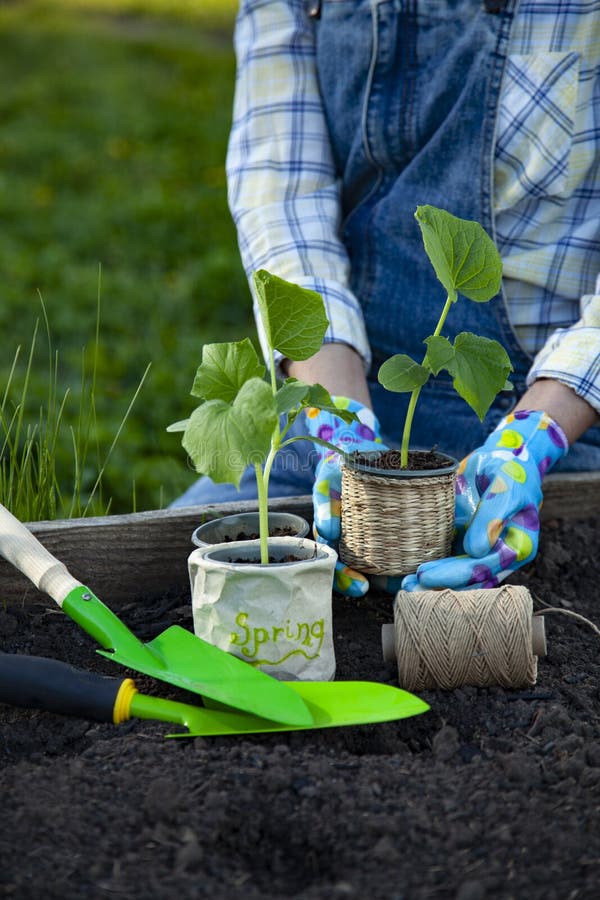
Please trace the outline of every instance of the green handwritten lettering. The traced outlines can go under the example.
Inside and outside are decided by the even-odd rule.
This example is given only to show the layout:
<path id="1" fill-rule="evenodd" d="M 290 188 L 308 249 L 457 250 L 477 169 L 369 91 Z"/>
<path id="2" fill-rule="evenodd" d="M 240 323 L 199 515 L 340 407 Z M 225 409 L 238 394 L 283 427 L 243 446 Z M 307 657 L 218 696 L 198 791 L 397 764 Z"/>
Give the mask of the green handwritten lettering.
<path id="1" fill-rule="evenodd" d="M 259 662 L 256 658 L 265 645 L 273 645 L 269 655 L 274 651 L 278 659 L 260 661 L 275 664 L 296 654 L 304 656 L 308 659 L 314 659 L 320 655 L 325 635 L 325 621 L 321 619 L 311 622 L 294 622 L 289 618 L 281 625 L 268 626 L 251 624 L 249 613 L 240 611 L 236 616 L 234 621 L 239 630 L 230 632 L 230 643 L 239 647 L 242 654 L 255 664 Z M 309 654 L 301 649 L 301 645 L 308 648 L 313 652 Z M 289 649 L 290 644 L 298 644 L 295 649 Z"/>

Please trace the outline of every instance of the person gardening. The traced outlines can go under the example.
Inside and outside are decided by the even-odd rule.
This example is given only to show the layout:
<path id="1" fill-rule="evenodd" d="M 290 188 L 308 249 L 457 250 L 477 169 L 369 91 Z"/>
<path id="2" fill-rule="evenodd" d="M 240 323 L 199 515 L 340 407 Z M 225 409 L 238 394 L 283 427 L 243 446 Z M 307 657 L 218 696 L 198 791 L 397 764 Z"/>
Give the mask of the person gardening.
<path id="1" fill-rule="evenodd" d="M 513 362 L 512 391 L 499 394 L 482 423 L 441 378 L 424 387 L 412 429 L 414 446 L 440 446 L 463 461 L 457 482 L 457 527 L 463 538 L 463 555 L 426 564 L 404 581 L 406 588 L 494 584 L 535 556 L 544 476 L 549 470 L 580 471 L 600 469 L 600 153 L 600 126 L 594 114 L 594 97 L 600 85 L 600 68 L 594 52 L 600 37 L 599 14 L 565 0 L 550 9 L 536 0 L 426 4 L 419 0 L 402 11 L 388 3 L 287 0 L 242 0 L 234 33 L 238 68 L 227 168 L 230 207 L 237 227 L 242 261 L 248 272 L 263 268 L 322 295 L 330 325 L 321 351 L 306 362 L 277 361 L 283 374 L 321 383 L 360 420 L 350 427 L 325 412 L 298 423 L 310 439 L 326 429 L 330 441 L 346 450 L 398 445 L 408 398 L 385 391 L 376 379 L 380 365 L 394 353 L 422 356 L 421 334 L 431 334 L 437 286 L 414 222 L 414 208 L 426 202 L 483 225 L 502 257 L 502 292 L 492 303 L 462 305 L 452 322 L 456 331 L 473 330 L 500 342 Z M 271 476 L 272 497 L 313 493 L 316 526 L 323 540 L 334 543 L 339 535 L 339 459 L 302 440 L 281 457 Z M 202 479 L 175 502 L 179 505 L 252 497 L 250 476 L 235 494 Z M 346 594 L 361 595 L 369 588 L 365 578 L 339 564 L 336 586 Z M 490 491 L 507 452 L 519 463 L 519 477 L 506 480 L 503 492 Z"/>

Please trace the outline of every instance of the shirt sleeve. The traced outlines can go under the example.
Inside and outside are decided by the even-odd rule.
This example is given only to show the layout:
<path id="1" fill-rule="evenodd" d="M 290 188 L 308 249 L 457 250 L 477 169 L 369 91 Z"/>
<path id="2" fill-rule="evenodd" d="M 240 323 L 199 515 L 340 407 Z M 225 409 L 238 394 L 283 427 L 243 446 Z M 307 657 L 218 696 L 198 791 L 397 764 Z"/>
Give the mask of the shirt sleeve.
<path id="1" fill-rule="evenodd" d="M 314 29 L 303 0 L 242 0 L 237 18 L 234 41 L 237 63 L 237 72 L 232 125 L 226 161 L 229 204 L 237 229 L 242 262 L 247 275 L 262 268 L 298 285 L 316 290 L 322 295 L 329 323 L 324 342 L 348 343 L 362 356 L 366 370 L 370 364 L 370 351 L 360 304 L 349 288 L 349 259 L 339 236 L 341 218 L 340 183 L 335 170 L 317 79 Z M 255 315 L 263 352 L 266 344 L 255 301 Z"/>
<path id="2" fill-rule="evenodd" d="M 559 381 L 570 387 L 600 414 L 600 275 L 595 286 L 595 293 L 583 296 L 581 302 L 581 317 L 573 326 L 556 330 L 536 356 L 527 378 L 528 385 L 538 378 L 551 378 Z"/>

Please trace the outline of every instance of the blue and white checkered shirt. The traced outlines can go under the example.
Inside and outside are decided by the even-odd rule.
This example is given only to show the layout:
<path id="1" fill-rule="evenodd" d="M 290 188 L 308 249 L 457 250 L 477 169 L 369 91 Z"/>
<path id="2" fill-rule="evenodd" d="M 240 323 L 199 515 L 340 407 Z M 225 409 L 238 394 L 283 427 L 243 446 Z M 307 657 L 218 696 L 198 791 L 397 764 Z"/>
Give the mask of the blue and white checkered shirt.
<path id="1" fill-rule="evenodd" d="M 521 0 L 514 21 L 498 112 L 495 165 L 496 240 L 503 260 L 504 285 L 511 322 L 523 349 L 536 356 L 528 378 L 549 377 L 565 382 L 600 413 L 600 0 Z M 241 0 L 236 36 L 238 71 L 233 124 L 227 160 L 230 205 L 237 227 L 243 264 L 248 273 L 261 267 L 323 294 L 330 325 L 325 339 L 352 345 L 369 365 L 370 352 L 359 302 L 349 289 L 349 260 L 339 236 L 340 191 L 319 96 L 312 31 L 306 19 L 305 0 Z"/>

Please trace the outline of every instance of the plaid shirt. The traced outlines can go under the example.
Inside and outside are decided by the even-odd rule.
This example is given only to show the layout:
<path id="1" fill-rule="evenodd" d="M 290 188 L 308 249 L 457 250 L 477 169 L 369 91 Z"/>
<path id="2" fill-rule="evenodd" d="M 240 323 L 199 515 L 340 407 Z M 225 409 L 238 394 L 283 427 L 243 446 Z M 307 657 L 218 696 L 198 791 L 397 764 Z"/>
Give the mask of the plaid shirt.
<path id="1" fill-rule="evenodd" d="M 600 412 L 600 73 L 600 9 L 597 0 L 522 0 L 514 19 L 498 114 L 495 154 L 496 242 L 503 260 L 504 287 L 511 322 L 522 347 L 535 357 L 528 381 L 545 376 L 565 382 Z M 233 123 L 227 159 L 230 206 L 237 226 L 242 260 L 247 273 L 264 267 L 293 282 L 321 292 L 330 324 L 325 340 L 349 343 L 369 366 L 370 352 L 359 302 L 349 289 L 349 260 L 339 236 L 340 217 L 339 186 L 318 91 L 312 30 L 306 18 L 305 0 L 242 0 L 236 33 L 238 72 Z"/>

